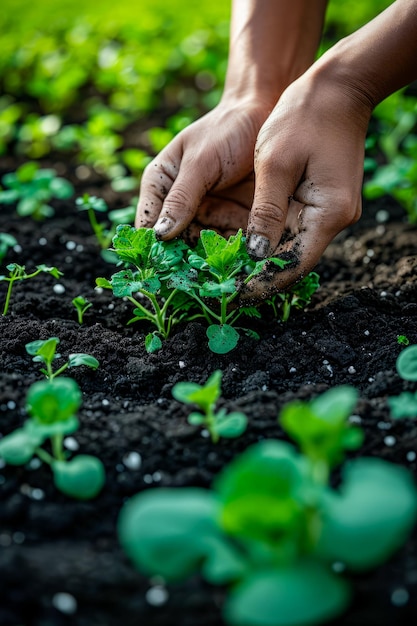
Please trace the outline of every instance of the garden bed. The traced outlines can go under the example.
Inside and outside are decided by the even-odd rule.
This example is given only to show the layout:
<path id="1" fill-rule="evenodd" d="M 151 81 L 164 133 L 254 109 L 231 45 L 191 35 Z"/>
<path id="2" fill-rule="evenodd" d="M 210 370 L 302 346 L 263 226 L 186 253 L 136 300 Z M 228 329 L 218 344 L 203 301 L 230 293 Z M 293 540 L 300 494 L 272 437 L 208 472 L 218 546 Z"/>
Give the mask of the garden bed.
<path id="1" fill-rule="evenodd" d="M 13 207 L 1 207 L 0 230 L 16 237 L 22 252 L 9 251 L 5 261 L 25 264 L 28 271 L 41 262 L 58 267 L 64 274 L 59 281 L 46 274 L 15 286 L 8 315 L 0 319 L 0 432 L 4 435 L 21 424 L 25 416 L 25 398 L 28 387 L 43 376 L 24 348 L 27 342 L 59 336 L 62 356 L 81 351 L 96 356 L 101 366 L 95 371 L 82 367 L 70 371 L 84 392 L 79 431 L 67 441 L 68 448 L 99 456 L 106 467 L 106 487 L 93 502 L 77 502 L 66 497 L 53 487 L 48 466 L 0 467 L 0 625 L 5 626 L 64 626 L 117 626 L 220 626 L 223 592 L 195 577 L 183 584 L 161 587 L 161 581 L 149 580 L 134 570 L 118 544 L 115 527 L 122 502 L 140 490 L 161 486 L 209 486 L 220 469 L 238 453 L 260 439 L 282 437 L 277 418 L 280 408 L 291 399 L 309 399 L 335 385 L 352 384 L 361 392 L 355 419 L 363 426 L 366 436 L 360 455 L 378 456 L 416 471 L 417 429 L 411 420 L 391 421 L 386 397 L 414 387 L 400 379 L 394 365 L 401 349 L 396 336 L 405 334 L 412 343 L 417 343 L 417 228 L 408 224 L 401 209 L 386 201 L 367 205 L 360 223 L 341 234 L 329 248 L 318 267 L 322 285 L 307 311 L 294 313 L 285 325 L 266 312 L 262 319 L 250 321 L 260 340 L 242 336 L 235 351 L 219 356 L 208 350 L 204 326 L 196 322 L 178 325 L 159 353 L 147 354 L 144 347 L 147 324 L 125 325 L 131 316 L 131 303 L 114 298 L 111 292 L 95 290 L 95 277 L 111 275 L 114 267 L 102 260 L 85 213 L 77 212 L 74 201 L 56 201 L 56 216 L 42 222 L 16 216 Z M 417 534 L 388 562 L 373 573 L 354 577 L 355 596 L 350 610 L 334 624 L 384 626 L 417 617 Z M 250 422 L 245 435 L 213 445 L 197 428 L 186 423 L 189 409 L 174 400 L 170 391 L 175 383 L 186 380 L 203 383 L 215 369 L 223 370 L 222 403 L 228 410 L 242 410 Z M 57 168 L 75 184 L 79 196 L 85 191 L 104 197 L 112 209 L 124 204 L 97 176 L 80 180 L 62 164 Z M 81 294 L 93 303 L 80 326 L 71 300 Z M 15 168 L 4 160 L 0 174 Z M 5 283 L 0 285 L 2 299 L 5 293 Z"/>

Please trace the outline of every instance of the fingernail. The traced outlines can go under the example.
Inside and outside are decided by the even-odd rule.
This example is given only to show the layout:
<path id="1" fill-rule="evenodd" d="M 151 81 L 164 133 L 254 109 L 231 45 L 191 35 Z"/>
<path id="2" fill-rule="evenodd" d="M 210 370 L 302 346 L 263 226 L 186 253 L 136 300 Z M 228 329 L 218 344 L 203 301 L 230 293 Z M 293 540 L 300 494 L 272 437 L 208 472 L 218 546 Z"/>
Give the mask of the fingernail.
<path id="1" fill-rule="evenodd" d="M 169 217 L 163 217 L 158 220 L 154 226 L 154 230 L 157 236 L 160 237 L 167 235 L 171 231 L 175 225 L 175 221 Z"/>
<path id="2" fill-rule="evenodd" d="M 267 257 L 270 247 L 270 243 L 268 239 L 262 235 L 252 234 L 249 239 L 247 245 L 248 254 L 252 257 L 256 259 L 262 259 Z"/>

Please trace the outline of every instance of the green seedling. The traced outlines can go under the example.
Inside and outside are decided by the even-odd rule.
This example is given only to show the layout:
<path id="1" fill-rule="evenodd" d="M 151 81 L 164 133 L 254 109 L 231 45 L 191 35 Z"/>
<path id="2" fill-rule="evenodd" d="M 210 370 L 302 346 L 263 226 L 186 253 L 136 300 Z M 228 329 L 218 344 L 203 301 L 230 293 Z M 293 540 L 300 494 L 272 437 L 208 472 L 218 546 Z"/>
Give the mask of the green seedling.
<path id="1" fill-rule="evenodd" d="M 64 178 L 57 177 L 54 169 L 39 169 L 39 165 L 34 162 L 27 162 L 19 168 L 13 173 L 8 173 L 2 177 L 2 184 L 7 188 L 0 192 L 0 203 L 7 204 L 17 203 L 16 212 L 21 216 L 30 216 L 36 220 L 41 220 L 54 215 L 54 209 L 48 204 L 53 198 L 62 199 L 70 198 L 74 192 L 72 184 Z"/>
<path id="2" fill-rule="evenodd" d="M 74 353 L 69 355 L 68 361 L 56 370 L 54 372 L 51 364 L 62 356 L 55 351 L 60 341 L 58 337 L 52 337 L 46 340 L 36 340 L 25 345 L 26 352 L 33 357 L 32 361 L 42 363 L 46 366 L 39 371 L 45 375 L 47 379 L 52 380 L 63 373 L 68 368 L 75 367 L 83 365 L 89 367 L 94 370 L 99 367 L 99 363 L 97 359 L 89 354 L 81 353 Z"/>
<path id="3" fill-rule="evenodd" d="M 81 404 L 82 396 L 80 388 L 73 379 L 64 377 L 54 380 L 35 382 L 29 389 L 27 396 L 27 411 L 30 417 L 22 426 L 0 440 L 0 457 L 9 465 L 25 465 L 35 456 L 51 467 L 55 486 L 66 495 L 83 500 L 94 498 L 101 490 L 105 481 L 105 474 L 103 464 L 98 458 L 88 455 L 80 455 L 68 461 L 63 445 L 64 436 L 74 433 L 80 427 L 76 414 Z M 50 444 L 50 452 L 41 446 L 49 440 Z"/>
<path id="4" fill-rule="evenodd" d="M 299 626 L 322 623 L 338 616 L 349 604 L 352 590 L 346 573 L 365 571 L 382 563 L 405 541 L 417 517 L 417 493 L 411 476 L 405 469 L 377 458 L 361 458 L 351 461 L 343 468 L 340 487 L 336 490 L 330 486 L 328 469 L 343 459 L 344 450 L 357 447 L 362 439 L 356 428 L 349 425 L 347 418 L 356 404 L 357 394 L 352 387 L 336 387 L 310 403 L 300 403 L 284 409 L 280 422 L 299 441 L 304 452 L 299 452 L 288 442 L 269 440 L 252 445 L 221 471 L 211 490 L 197 488 L 148 490 L 135 496 L 123 506 L 118 523 L 119 538 L 122 546 L 138 569 L 150 576 L 159 575 L 169 582 L 183 579 L 198 570 L 210 583 L 229 586 L 223 610 L 224 621 L 231 626 Z M 335 572 L 331 565 L 340 561 L 347 569 L 343 575 Z M 295 423 L 297 415 L 304 427 Z"/>
<path id="5" fill-rule="evenodd" d="M 78 322 L 81 325 L 83 322 L 84 315 L 87 310 L 92 307 L 92 303 L 87 299 L 80 295 L 72 299 L 72 303 L 76 309 Z"/>
<path id="6" fill-rule="evenodd" d="M 397 342 L 399 345 L 408 346 L 410 343 L 409 339 L 404 335 L 398 335 L 397 338 Z"/>
<path id="7" fill-rule="evenodd" d="M 11 235 L 7 233 L 0 232 L 0 264 L 2 263 L 9 249 L 12 248 L 18 244 L 17 240 Z"/>
<path id="8" fill-rule="evenodd" d="M 407 418 L 417 419 L 417 391 L 411 392 L 407 391 L 388 399 L 388 403 L 391 410 L 391 416 L 397 419 Z M 417 345 L 412 344 L 405 348 L 399 355 L 396 362 L 396 368 L 399 375 L 403 380 L 417 382 Z"/>
<path id="9" fill-rule="evenodd" d="M 193 425 L 204 426 L 209 432 L 213 443 L 217 443 L 220 437 L 231 438 L 238 437 L 245 431 L 247 424 L 247 418 L 242 412 L 235 412 L 227 413 L 224 408 L 216 412 L 215 406 L 221 394 L 221 386 L 222 372 L 217 369 L 208 379 L 204 385 L 190 382 L 182 382 L 178 383 L 173 387 L 172 394 L 175 399 L 181 402 L 198 406 L 201 412 L 192 412 L 188 417 L 188 422 Z"/>
<path id="10" fill-rule="evenodd" d="M 188 252 L 187 264 L 169 279 L 169 284 L 183 291 L 196 302 L 200 310 L 200 317 L 205 317 L 209 325 L 207 331 L 209 347 L 213 352 L 221 354 L 229 352 L 236 347 L 239 337 L 236 327 L 237 320 L 243 315 L 261 317 L 257 307 L 231 307 L 233 302 L 239 294 L 240 288 L 248 283 L 251 279 L 262 271 L 267 262 L 281 269 L 288 263 L 278 258 L 270 258 L 255 262 L 248 255 L 242 230 L 226 239 L 212 230 L 201 230 L 199 242 L 195 249 Z M 248 329 L 242 329 L 246 334 L 258 338 L 257 334 Z"/>
<path id="11" fill-rule="evenodd" d="M 289 319 L 290 313 L 292 309 L 304 309 L 311 301 L 313 295 L 320 286 L 319 279 L 319 275 L 315 272 L 311 272 L 298 283 L 289 288 L 288 291 L 275 294 L 272 298 L 265 301 L 272 306 L 276 317 L 280 317 L 281 321 L 285 322 Z"/>
<path id="12" fill-rule="evenodd" d="M 13 263 L 6 266 L 6 267 L 9 272 L 9 276 L 4 275 L 0 275 L 0 281 L 8 282 L 8 287 L 4 304 L 2 315 L 5 316 L 9 310 L 10 302 L 13 286 L 15 282 L 33 278 L 41 273 L 46 273 L 51 275 L 58 280 L 64 274 L 55 267 L 50 267 L 43 264 L 36 266 L 36 269 L 32 273 L 27 273 L 25 266 L 20 265 Z"/>
<path id="13" fill-rule="evenodd" d="M 101 198 L 84 194 L 83 196 L 76 199 L 76 205 L 80 211 L 87 211 L 91 226 L 101 250 L 101 256 L 108 262 L 116 263 L 117 259 L 115 252 L 108 249 L 116 232 L 116 229 L 119 224 L 129 222 L 134 220 L 136 209 L 133 205 L 120 209 L 116 209 L 112 211 L 108 211 L 108 207 L 105 201 Z M 102 223 L 97 220 L 96 213 L 105 213 L 110 223 Z"/>
<path id="14" fill-rule="evenodd" d="M 142 228 L 136 229 L 128 225 L 119 225 L 113 238 L 113 248 L 119 259 L 126 265 L 126 269 L 113 274 L 110 281 L 104 278 L 96 278 L 96 286 L 111 289 L 116 297 L 127 298 L 134 306 L 134 317 L 128 322 L 147 321 L 156 327 L 155 331 L 147 335 L 145 345 L 147 352 L 154 352 L 162 346 L 162 339 L 166 339 L 169 335 L 173 326 L 186 317 L 190 304 L 186 302 L 187 298 L 180 290 L 167 285 L 168 280 L 183 263 L 184 250 L 188 248 L 183 241 L 161 242 L 157 241 L 153 230 Z M 145 301 L 149 308 L 144 305 Z"/>

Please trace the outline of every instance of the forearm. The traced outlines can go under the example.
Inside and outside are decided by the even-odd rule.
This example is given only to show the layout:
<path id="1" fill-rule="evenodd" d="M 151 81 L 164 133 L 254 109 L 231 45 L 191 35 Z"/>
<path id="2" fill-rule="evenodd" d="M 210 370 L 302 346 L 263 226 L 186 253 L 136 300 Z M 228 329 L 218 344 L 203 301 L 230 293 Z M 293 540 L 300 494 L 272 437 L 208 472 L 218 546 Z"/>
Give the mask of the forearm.
<path id="1" fill-rule="evenodd" d="M 356 91 L 358 98 L 362 100 L 372 109 L 391 93 L 417 79 L 417 0 L 397 0 L 383 12 L 359 30 L 342 40 L 323 56 L 316 65 L 318 70 L 332 73 L 338 83 L 344 83 L 348 88 Z"/>
<path id="2" fill-rule="evenodd" d="M 275 104 L 284 89 L 313 63 L 321 36 L 327 0 L 233 0 L 232 13 L 229 58 L 224 94 L 224 98 L 258 98 L 271 106 Z"/>

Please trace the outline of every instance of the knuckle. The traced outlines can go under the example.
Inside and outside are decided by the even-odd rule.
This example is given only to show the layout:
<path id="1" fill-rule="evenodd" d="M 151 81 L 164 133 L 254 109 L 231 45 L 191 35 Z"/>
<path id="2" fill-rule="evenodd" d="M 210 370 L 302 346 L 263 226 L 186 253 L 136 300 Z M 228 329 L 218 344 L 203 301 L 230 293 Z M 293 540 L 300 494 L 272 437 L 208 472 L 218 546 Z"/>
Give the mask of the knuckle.
<path id="1" fill-rule="evenodd" d="M 271 226 L 275 227 L 284 225 L 286 220 L 286 211 L 280 206 L 272 201 L 266 201 L 256 202 L 256 199 L 251 214 L 251 221 L 250 219 L 251 226 L 257 225 L 258 229 L 268 232 L 268 231 Z"/>

